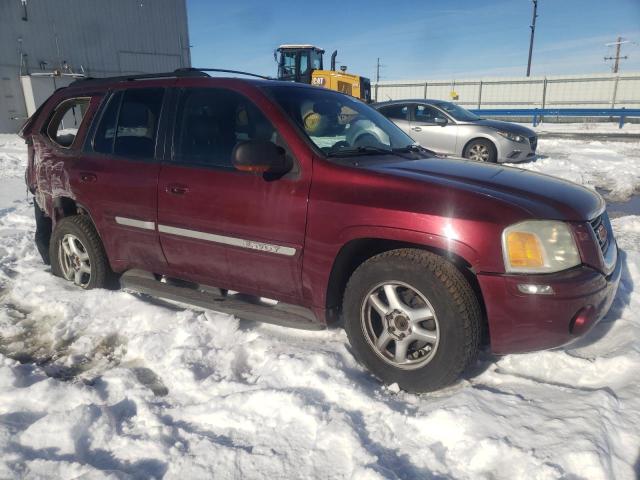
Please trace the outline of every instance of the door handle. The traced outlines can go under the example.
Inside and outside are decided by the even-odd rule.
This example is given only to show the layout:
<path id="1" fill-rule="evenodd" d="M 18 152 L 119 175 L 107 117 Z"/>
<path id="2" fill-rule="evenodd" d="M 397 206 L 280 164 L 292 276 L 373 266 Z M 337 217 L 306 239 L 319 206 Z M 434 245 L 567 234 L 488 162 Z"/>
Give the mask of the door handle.
<path id="1" fill-rule="evenodd" d="M 411 127 L 411 130 L 418 132 L 422 131 L 421 127 L 417 127 L 417 126 L 415 127 Z"/>
<path id="2" fill-rule="evenodd" d="M 95 174 L 91 173 L 83 172 L 84 173 L 80 173 L 80 181 L 86 183 L 93 183 L 97 181 L 97 177 Z"/>
<path id="3" fill-rule="evenodd" d="M 168 193 L 176 195 L 182 195 L 186 194 L 189 190 L 187 186 L 179 184 L 170 184 L 165 187 L 165 191 Z"/>

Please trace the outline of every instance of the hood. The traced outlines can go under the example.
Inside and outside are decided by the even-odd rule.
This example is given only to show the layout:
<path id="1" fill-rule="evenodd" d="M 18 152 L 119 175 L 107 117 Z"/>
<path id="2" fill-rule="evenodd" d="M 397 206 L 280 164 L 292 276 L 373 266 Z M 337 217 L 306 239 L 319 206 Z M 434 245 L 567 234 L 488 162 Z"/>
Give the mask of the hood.
<path id="1" fill-rule="evenodd" d="M 604 200 L 598 193 L 576 184 L 553 177 L 517 168 L 465 160 L 434 158 L 427 159 L 374 164 L 366 168 L 382 173 L 400 176 L 427 183 L 444 185 L 448 188 L 458 188 L 494 198 L 525 210 L 532 218 L 571 221 L 586 221 L 595 218 L 605 206 Z"/>
<path id="2" fill-rule="evenodd" d="M 531 129 L 518 124 L 496 120 L 488 119 L 482 119 L 477 121 L 471 122 L 463 122 L 467 124 L 478 125 L 487 127 L 502 131 L 505 131 L 527 137 L 535 136 L 537 135 L 535 131 Z"/>

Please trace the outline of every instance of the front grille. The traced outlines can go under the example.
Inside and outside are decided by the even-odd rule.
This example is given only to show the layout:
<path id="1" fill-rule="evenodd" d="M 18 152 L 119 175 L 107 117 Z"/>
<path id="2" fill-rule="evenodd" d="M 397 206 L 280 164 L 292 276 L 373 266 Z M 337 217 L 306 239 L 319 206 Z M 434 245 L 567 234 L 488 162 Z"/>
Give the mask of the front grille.
<path id="1" fill-rule="evenodd" d="M 608 216 L 605 211 L 603 214 L 590 221 L 591 228 L 592 228 L 595 235 L 597 241 L 603 253 L 607 250 L 612 234 L 609 221 Z"/>
<path id="2" fill-rule="evenodd" d="M 537 145 L 537 136 L 533 136 L 529 138 L 531 150 L 534 152 L 536 151 Z"/>

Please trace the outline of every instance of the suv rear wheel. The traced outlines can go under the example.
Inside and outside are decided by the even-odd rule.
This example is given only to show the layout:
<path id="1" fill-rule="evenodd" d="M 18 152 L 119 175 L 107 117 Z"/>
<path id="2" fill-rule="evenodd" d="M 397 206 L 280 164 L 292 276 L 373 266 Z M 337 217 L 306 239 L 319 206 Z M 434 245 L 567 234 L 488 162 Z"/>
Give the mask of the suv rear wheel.
<path id="1" fill-rule="evenodd" d="M 479 347 L 481 316 L 479 303 L 469 284 L 454 265 L 437 255 L 417 249 L 401 249 L 383 253 L 373 257 L 358 267 L 350 279 L 345 292 L 343 308 L 346 330 L 356 358 L 386 384 L 397 383 L 402 389 L 412 392 L 422 392 L 435 390 L 454 382 L 457 378 L 476 357 Z"/>
<path id="2" fill-rule="evenodd" d="M 52 271 L 56 276 L 60 276 L 84 289 L 103 288 L 108 287 L 112 275 L 104 249 L 99 237 L 90 219 L 85 216 L 78 215 L 61 219 L 57 224 L 53 232 L 49 248 Z"/>

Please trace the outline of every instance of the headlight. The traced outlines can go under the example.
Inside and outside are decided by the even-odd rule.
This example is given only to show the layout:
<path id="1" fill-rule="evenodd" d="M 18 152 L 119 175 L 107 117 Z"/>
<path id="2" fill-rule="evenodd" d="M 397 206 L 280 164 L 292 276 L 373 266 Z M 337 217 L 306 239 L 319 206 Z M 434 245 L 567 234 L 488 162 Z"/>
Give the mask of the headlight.
<path id="1" fill-rule="evenodd" d="M 501 131 L 497 131 L 497 133 L 506 138 L 512 141 L 520 143 L 524 143 L 527 137 L 509 132 Z"/>
<path id="2" fill-rule="evenodd" d="M 529 273 L 549 273 L 556 272 L 570 268 L 580 264 L 581 260 L 575 241 L 567 224 L 560 221 L 532 220 L 512 225 L 504 229 L 502 236 L 502 246 L 506 272 Z"/>

